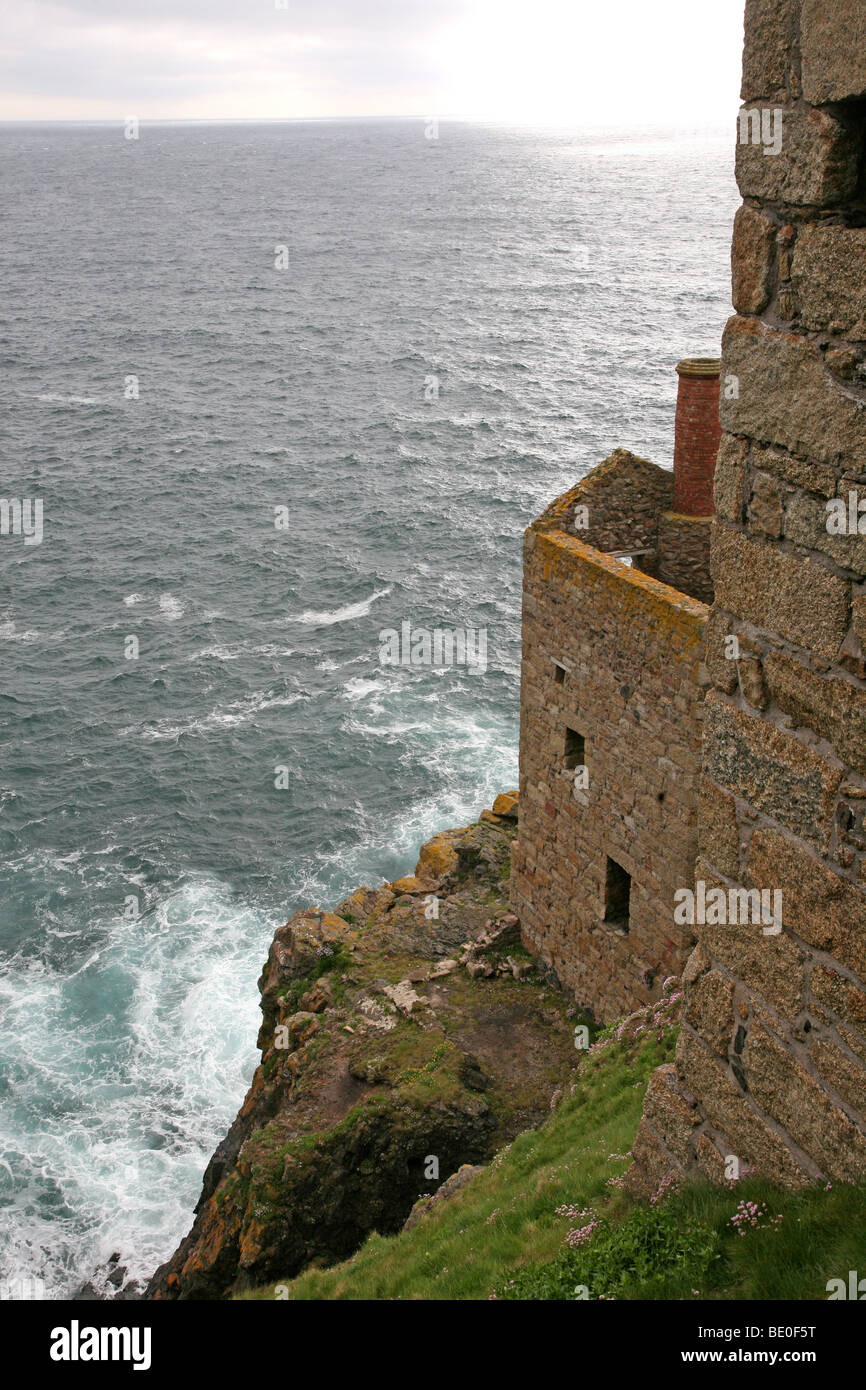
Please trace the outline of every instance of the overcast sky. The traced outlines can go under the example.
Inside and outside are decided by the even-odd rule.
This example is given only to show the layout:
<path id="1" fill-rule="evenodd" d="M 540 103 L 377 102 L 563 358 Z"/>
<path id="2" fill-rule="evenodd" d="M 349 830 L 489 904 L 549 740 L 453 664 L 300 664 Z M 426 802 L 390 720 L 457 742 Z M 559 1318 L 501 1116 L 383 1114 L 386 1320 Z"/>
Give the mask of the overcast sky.
<path id="1" fill-rule="evenodd" d="M 731 123 L 738 102 L 744 0 L 0 0 L 0 119 L 275 118 L 418 115 L 456 116 L 530 124 L 674 125 L 688 127 Z"/>

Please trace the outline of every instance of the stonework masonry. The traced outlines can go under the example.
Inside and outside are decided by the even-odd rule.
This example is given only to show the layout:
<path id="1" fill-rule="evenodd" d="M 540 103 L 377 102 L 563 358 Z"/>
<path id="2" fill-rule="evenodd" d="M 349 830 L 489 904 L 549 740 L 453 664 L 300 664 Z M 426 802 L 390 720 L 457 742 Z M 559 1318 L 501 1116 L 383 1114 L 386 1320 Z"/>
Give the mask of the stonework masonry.
<path id="1" fill-rule="evenodd" d="M 709 679 L 703 660 L 708 609 L 704 603 L 636 567 L 688 572 L 678 559 L 679 530 L 665 527 L 674 484 L 671 472 L 619 450 L 549 508 L 529 530 L 525 541 L 521 715 L 520 829 L 512 861 L 511 896 L 527 944 L 598 1019 L 607 1022 L 659 996 L 665 977 L 679 974 L 694 942 L 693 934 L 673 922 L 674 888 L 691 881 L 697 848 L 697 801 L 703 698 Z"/>
<path id="2" fill-rule="evenodd" d="M 866 1177 L 866 0 L 748 0 L 735 168 L 744 202 L 735 219 L 732 253 L 733 316 L 724 333 L 722 362 L 681 363 L 674 473 L 619 450 L 545 511 L 526 533 L 522 664 L 520 830 L 513 852 L 511 896 L 527 945 L 601 1022 L 659 997 L 666 975 L 682 975 L 682 1022 L 676 1060 L 652 1076 L 626 1182 L 633 1194 L 646 1196 L 683 1175 L 725 1180 L 751 1169 L 786 1185 Z M 725 903 L 781 902 L 779 922 L 751 912 L 674 914 L 683 889 Z"/>
<path id="3" fill-rule="evenodd" d="M 650 1084 L 627 1183 L 633 1193 L 647 1195 L 669 1177 L 696 1173 L 718 1180 L 748 1166 L 786 1185 L 866 1176 L 866 536 L 858 530 L 856 504 L 866 498 L 866 4 L 859 0 L 747 0 L 742 96 L 746 109 L 782 114 L 780 152 L 742 141 L 749 120 L 739 121 L 735 163 L 743 204 L 735 220 L 732 255 L 734 308 L 723 342 L 722 438 L 717 460 L 711 566 L 715 600 L 706 625 L 706 663 L 713 684 L 704 705 L 695 878 L 713 887 L 780 890 L 783 904 L 781 933 L 767 933 L 762 925 L 696 925 L 697 944 L 683 974 L 683 1021 L 675 1064 L 659 1069 Z M 854 523 L 845 534 L 828 531 L 828 501 L 854 497 Z M 678 670 L 678 651 L 664 669 Z"/>

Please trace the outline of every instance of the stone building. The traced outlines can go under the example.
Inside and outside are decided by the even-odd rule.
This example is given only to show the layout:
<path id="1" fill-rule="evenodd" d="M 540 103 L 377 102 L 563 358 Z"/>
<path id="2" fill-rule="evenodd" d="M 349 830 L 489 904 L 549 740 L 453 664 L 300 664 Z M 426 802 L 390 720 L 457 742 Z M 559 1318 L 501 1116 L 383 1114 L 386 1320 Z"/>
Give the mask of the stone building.
<path id="1" fill-rule="evenodd" d="M 554 504 L 527 532 L 525 553 L 520 832 L 513 859 L 512 897 L 527 943 L 598 1018 L 607 1021 L 657 996 L 664 976 L 683 970 L 683 1017 L 676 1062 L 655 1072 L 648 1090 L 627 1184 L 636 1195 L 654 1192 L 669 1177 L 696 1172 L 720 1180 L 750 1167 L 787 1184 L 866 1177 L 866 4 L 861 0 L 748 0 L 735 168 L 744 202 L 735 220 L 732 257 L 734 309 L 723 340 L 721 436 L 714 476 L 715 518 L 709 519 L 715 368 L 682 363 L 674 474 L 620 450 Z M 673 905 L 688 891 L 731 908 L 681 917 Z M 762 895 L 781 906 L 771 917 L 761 911 Z"/>
<path id="2" fill-rule="evenodd" d="M 691 883 L 698 844 L 697 793 L 706 674 L 704 651 L 710 589 L 709 553 L 713 469 L 719 440 L 719 361 L 700 359 L 680 363 L 674 472 L 619 450 L 556 502 L 528 530 L 525 541 L 520 756 L 520 830 L 512 861 L 512 902 L 527 944 L 598 1019 L 608 1021 L 659 995 L 664 977 L 680 973 L 694 941 L 692 930 L 673 921 L 674 893 L 683 883 Z"/>
<path id="3" fill-rule="evenodd" d="M 734 308 L 723 342 L 722 439 L 717 461 L 711 569 L 716 597 L 707 622 L 707 666 L 713 683 L 704 703 L 696 881 L 711 889 L 781 892 L 782 931 L 752 922 L 694 926 L 697 944 L 684 973 L 683 1020 L 675 1064 L 658 1070 L 650 1082 L 628 1181 L 633 1193 L 656 1191 L 666 1176 L 694 1172 L 720 1179 L 748 1166 L 787 1184 L 866 1177 L 866 182 L 866 5 L 860 0 L 748 0 L 736 165 L 743 205 L 736 217 L 732 252 Z"/>

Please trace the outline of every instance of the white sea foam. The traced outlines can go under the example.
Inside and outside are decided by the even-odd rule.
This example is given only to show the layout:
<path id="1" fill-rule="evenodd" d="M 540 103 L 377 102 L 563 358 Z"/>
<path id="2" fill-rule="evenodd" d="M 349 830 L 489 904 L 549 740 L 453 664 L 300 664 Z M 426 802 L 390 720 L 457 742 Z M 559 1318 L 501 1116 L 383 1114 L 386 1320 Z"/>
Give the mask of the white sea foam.
<path id="1" fill-rule="evenodd" d="M 23 631 L 18 631 L 16 622 L 12 620 L 0 621 L 0 641 L 30 643 L 37 641 L 40 633 L 34 630 L 27 629 Z"/>
<path id="2" fill-rule="evenodd" d="M 41 402 L 46 403 L 72 405 L 87 405 L 104 404 L 105 402 L 100 398 L 72 395 L 63 395 L 52 393 L 36 394 L 35 399 Z"/>
<path id="3" fill-rule="evenodd" d="M 223 644 L 214 644 L 193 654 L 188 658 L 190 662 L 210 658 L 222 661 L 230 661 L 237 660 L 243 653 L 243 643 L 234 647 Z"/>
<path id="4" fill-rule="evenodd" d="M 105 944 L 72 973 L 50 967 L 34 972 L 25 958 L 6 960 L 0 970 L 0 1003 L 8 1020 L 0 1042 L 0 1061 L 14 1085 L 0 1117 L 0 1164 L 7 1222 L 3 1241 L 2 1272 L 7 1281 L 42 1279 L 46 1298 L 66 1298 L 117 1251 L 133 1277 L 145 1281 L 189 1226 L 205 1163 L 235 1113 L 253 1073 L 258 1012 L 254 979 L 275 925 L 210 877 L 190 878 L 151 914 L 134 923 L 121 918 L 103 924 Z M 83 979 L 104 1003 L 83 1016 L 78 1002 Z M 34 1103 L 40 1111 L 39 1126 L 31 1122 Z"/>
<path id="5" fill-rule="evenodd" d="M 206 659 L 214 659 L 227 662 L 234 661 L 246 656 L 263 656 L 273 658 L 287 658 L 294 655 L 296 649 L 276 643 L 255 644 L 250 642 L 241 642 L 234 644 L 213 644 L 194 653 L 187 659 L 191 662 Z"/>
<path id="6" fill-rule="evenodd" d="M 131 726 L 121 730 L 121 736 L 139 736 L 149 741 L 176 740 L 182 734 L 203 734 L 214 730 L 232 728 L 248 723 L 263 711 L 283 707 L 290 707 L 310 697 L 304 692 L 274 694 L 270 692 L 257 692 L 243 698 L 215 708 L 205 715 L 180 723 L 169 719 L 151 722 L 142 726 Z"/>
<path id="7" fill-rule="evenodd" d="M 352 620 L 367 615 L 376 601 L 391 593 L 391 587 L 375 592 L 367 599 L 345 606 L 333 611 L 306 611 L 299 616 L 296 621 L 309 626 L 327 626 Z"/>
<path id="8" fill-rule="evenodd" d="M 371 679 L 358 676 L 352 678 L 346 682 L 341 693 L 343 698 L 354 702 L 366 699 L 371 696 L 385 692 L 390 688 L 388 682 L 382 679 Z"/>

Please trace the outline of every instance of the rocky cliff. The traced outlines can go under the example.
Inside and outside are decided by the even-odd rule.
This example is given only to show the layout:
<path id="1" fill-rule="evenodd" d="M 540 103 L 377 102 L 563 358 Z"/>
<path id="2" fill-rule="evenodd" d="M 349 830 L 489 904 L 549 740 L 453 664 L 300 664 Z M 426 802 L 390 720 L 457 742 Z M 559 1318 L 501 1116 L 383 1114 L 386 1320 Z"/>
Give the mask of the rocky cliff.
<path id="1" fill-rule="evenodd" d="M 517 794 L 503 794 L 471 827 L 443 832 L 422 847 L 415 874 L 378 888 L 361 887 L 332 911 L 302 910 L 276 932 L 259 984 L 263 1020 L 258 1040 L 262 1058 L 238 1116 L 208 1164 L 192 1230 L 152 1279 L 147 1296 L 158 1299 L 217 1298 L 350 1255 L 371 1231 L 397 1232 L 421 1194 L 432 1193 L 462 1165 L 482 1162 L 522 1130 L 536 1126 L 549 1111 L 551 1093 L 575 1059 L 573 1009 L 520 945 L 519 925 L 507 907 L 510 853 L 517 827 Z"/>

